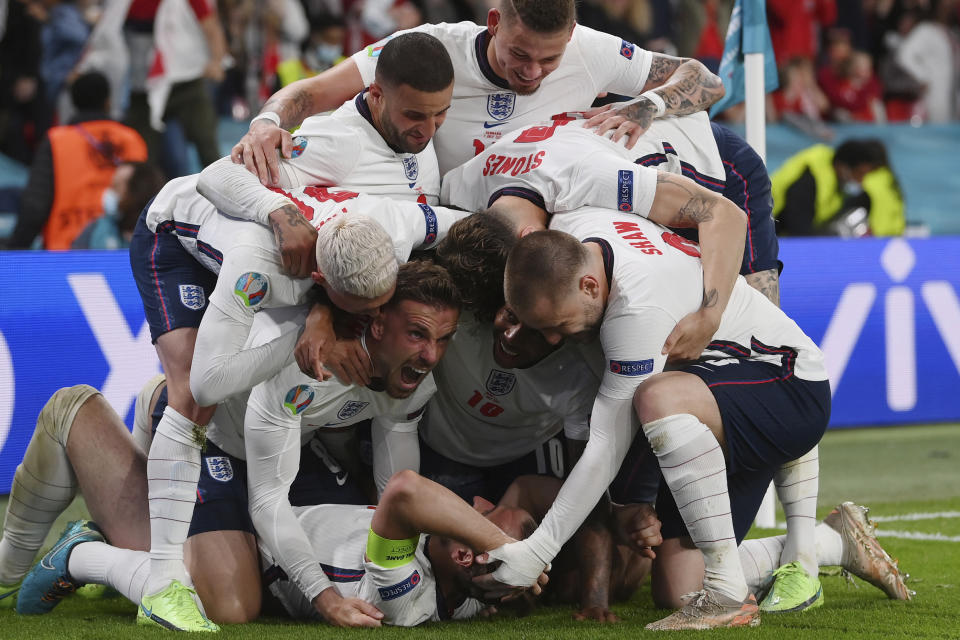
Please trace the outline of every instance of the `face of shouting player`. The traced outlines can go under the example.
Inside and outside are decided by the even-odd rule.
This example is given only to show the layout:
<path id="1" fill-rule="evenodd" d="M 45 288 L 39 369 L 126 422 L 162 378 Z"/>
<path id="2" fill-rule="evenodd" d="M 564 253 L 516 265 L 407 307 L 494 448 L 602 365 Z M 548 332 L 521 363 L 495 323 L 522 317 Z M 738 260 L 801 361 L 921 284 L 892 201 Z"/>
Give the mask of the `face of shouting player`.
<path id="1" fill-rule="evenodd" d="M 445 119 L 451 100 L 454 84 L 439 92 L 423 92 L 404 84 L 393 87 L 373 83 L 370 87 L 370 102 L 371 112 L 381 134 L 391 147 L 404 153 L 419 153 L 424 150 Z"/>
<path id="2" fill-rule="evenodd" d="M 498 365 L 506 368 L 517 369 L 527 368 L 535 365 L 557 349 L 558 345 L 553 345 L 547 342 L 542 334 L 523 325 L 507 305 L 499 309 L 494 319 L 493 338 L 494 336 L 493 355 Z"/>
<path id="3" fill-rule="evenodd" d="M 370 325 L 370 353 L 376 374 L 391 397 L 402 398 L 410 396 L 420 383 L 442 358 L 457 327 L 459 310 L 448 307 L 435 307 L 411 300 L 404 300 L 398 303 L 386 306 Z"/>

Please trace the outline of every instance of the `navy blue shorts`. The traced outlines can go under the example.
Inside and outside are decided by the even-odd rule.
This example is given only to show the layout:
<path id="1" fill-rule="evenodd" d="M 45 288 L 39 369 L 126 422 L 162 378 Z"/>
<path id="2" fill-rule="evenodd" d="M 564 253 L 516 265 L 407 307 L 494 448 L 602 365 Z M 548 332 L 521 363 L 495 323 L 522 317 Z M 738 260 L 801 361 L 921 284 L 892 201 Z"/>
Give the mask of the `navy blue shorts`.
<path id="1" fill-rule="evenodd" d="M 793 375 L 792 358 L 785 357 L 783 366 L 747 359 L 732 363 L 728 360 L 704 360 L 684 367 L 684 371 L 698 376 L 708 385 L 719 406 L 727 448 L 727 480 L 735 534 L 739 543 L 747 533 L 768 487 L 779 467 L 785 463 L 799 458 L 820 442 L 829 421 L 831 402 L 830 387 L 827 381 L 805 381 Z M 662 524 L 662 536 L 666 538 L 686 537 L 687 531 L 668 487 L 662 481 L 656 507 Z"/>
<path id="2" fill-rule="evenodd" d="M 208 439 L 201 457 L 201 470 L 197 491 L 197 497 L 187 537 L 211 531 L 237 530 L 256 534 L 249 512 L 246 462 L 225 452 Z M 299 472 L 290 488 L 289 497 L 292 506 L 308 506 L 318 504 L 366 504 L 368 500 L 352 477 L 347 475 L 315 438 L 301 448 Z M 164 386 L 151 415 L 153 432 L 155 432 L 167 403 L 167 390 Z"/>
<path id="3" fill-rule="evenodd" d="M 482 467 L 465 464 L 446 457 L 432 449 L 421 439 L 420 444 L 421 453 L 420 474 L 446 487 L 468 502 L 472 502 L 474 496 L 480 496 L 494 503 L 498 502 L 514 479 L 524 475 L 546 475 L 564 479 L 569 471 L 566 438 L 562 431 L 532 451 L 520 458 L 507 463 L 489 467 Z"/>
<path id="4" fill-rule="evenodd" d="M 744 139 L 728 129 L 715 123 L 711 123 L 713 132 L 725 170 L 725 185 L 722 195 L 733 202 L 748 215 L 748 226 L 740 274 L 744 275 L 781 267 L 778 257 L 779 250 L 772 213 L 773 205 L 770 180 L 763 161 Z M 675 229 L 676 233 L 691 240 L 698 241 L 697 229 Z"/>
<path id="5" fill-rule="evenodd" d="M 658 461 L 642 431 L 638 431 L 616 477 L 609 487 L 611 501 L 619 504 L 654 503 L 657 499 L 661 478 Z"/>
<path id="6" fill-rule="evenodd" d="M 151 232 L 144 221 L 149 203 L 138 219 L 130 245 L 129 252 L 132 270 L 143 304 L 153 343 L 164 333 L 183 327 L 198 327 L 218 277 L 192 257 L 183 247 L 175 232 Z"/>
<path id="7" fill-rule="evenodd" d="M 741 208 L 748 215 L 748 228 L 741 273 L 745 275 L 779 267 L 778 254 L 778 245 L 772 213 L 773 205 L 770 179 L 763 161 L 745 140 L 730 130 L 715 123 L 711 123 L 713 132 L 726 173 L 726 184 L 723 195 Z"/>

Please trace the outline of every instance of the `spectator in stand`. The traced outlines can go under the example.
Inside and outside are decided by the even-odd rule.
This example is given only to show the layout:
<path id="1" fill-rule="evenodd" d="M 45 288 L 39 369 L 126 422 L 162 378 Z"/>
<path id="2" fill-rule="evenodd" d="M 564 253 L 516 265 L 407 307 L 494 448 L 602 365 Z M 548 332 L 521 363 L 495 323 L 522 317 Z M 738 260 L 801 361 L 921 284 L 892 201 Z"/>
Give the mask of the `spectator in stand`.
<path id="1" fill-rule="evenodd" d="M 125 162 L 138 162 L 146 160 L 146 144 L 134 130 L 108 118 L 110 98 L 108 81 L 101 73 L 91 72 L 78 77 L 69 89 L 77 114 L 71 124 L 51 128 L 38 149 L 22 199 L 20 212 L 9 244 L 10 248 L 25 249 L 30 247 L 38 233 L 43 232 L 43 248 L 57 250 L 69 249 L 72 243 L 88 224 L 103 213 L 102 201 L 104 191 L 110 186 L 117 166 Z"/>
<path id="2" fill-rule="evenodd" d="M 934 123 L 948 122 L 956 117 L 955 104 L 957 64 L 952 39 L 946 24 L 949 18 L 949 12 L 953 5 L 949 2 L 934 3 L 932 11 L 914 10 L 909 17 L 913 17 L 913 24 L 895 52 L 895 59 L 898 65 L 924 86 L 921 101 L 924 120 Z"/>
<path id="3" fill-rule="evenodd" d="M 836 0 L 807 0 L 799 2 L 795 0 L 767 0 L 767 15 L 771 38 L 778 65 L 782 66 L 797 57 L 813 60 L 818 52 L 820 30 L 831 26 L 836 19 L 837 13 Z"/>
<path id="4" fill-rule="evenodd" d="M 710 69 L 716 72 L 721 59 L 727 30 L 734 3 L 732 0 L 679 0 L 676 11 L 675 38 L 678 48 L 678 56 L 698 58 Z"/>
<path id="5" fill-rule="evenodd" d="M 842 143 L 836 150 L 821 144 L 806 149 L 789 158 L 771 177 L 771 191 L 774 201 L 773 215 L 777 218 L 777 234 L 801 236 L 816 235 L 837 235 L 856 237 L 865 235 L 884 236 L 902 235 L 905 227 L 904 204 L 899 184 L 889 164 L 886 148 L 881 141 L 874 139 L 853 140 Z"/>
<path id="6" fill-rule="evenodd" d="M 156 14 L 154 33 L 156 51 L 147 80 L 148 98 L 152 126 L 161 132 L 168 123 L 175 122 L 187 141 L 195 145 L 201 164 L 207 166 L 221 157 L 217 136 L 217 117 L 208 81 L 218 84 L 223 80 L 225 66 L 228 62 L 225 37 L 217 15 L 215 0 L 162 0 Z M 184 158 L 171 158 L 166 154 L 167 173 L 174 177 L 188 173 Z M 167 144 L 167 151 L 177 151 Z"/>
<path id="7" fill-rule="evenodd" d="M 91 25 L 85 20 L 82 10 L 74 0 L 42 0 L 32 3 L 37 14 L 44 23 L 41 32 L 41 46 L 40 73 L 44 83 L 45 97 L 49 108 L 55 108 L 74 68 L 79 61 L 85 44 L 91 32 Z"/>
<path id="8" fill-rule="evenodd" d="M 344 59 L 345 23 L 341 17 L 322 16 L 310 19 L 310 33 L 308 38 L 302 45 L 300 55 L 281 62 L 277 69 L 279 86 L 285 86 L 297 80 L 313 76 L 333 66 Z"/>
<path id="9" fill-rule="evenodd" d="M 670 27 L 672 18 L 670 3 L 656 0 L 588 0 L 578 6 L 578 22 L 597 30 L 612 34 L 646 49 L 677 56 L 677 53 Z"/>
<path id="10" fill-rule="evenodd" d="M 41 24 L 35 15 L 30 0 L 9 0 L 4 34 L 0 42 L 0 151 L 25 165 L 31 162 L 36 145 L 50 124 L 50 114 L 47 110 L 40 79 L 39 66 L 41 47 L 40 34 Z"/>
<path id="11" fill-rule="evenodd" d="M 115 171 L 111 184 L 104 192 L 102 199 L 103 215 L 90 223 L 72 243 L 71 249 L 111 250 L 129 247 L 130 240 L 140 214 L 152 198 L 156 195 L 166 182 L 163 174 L 156 166 L 143 162 L 121 163 Z"/>
<path id="12" fill-rule="evenodd" d="M 882 88 L 878 79 L 874 73 L 872 60 L 867 53 L 853 50 L 849 32 L 841 29 L 832 29 L 828 37 L 827 62 L 820 70 L 817 78 L 819 86 L 829 101 L 829 117 L 833 120 L 843 122 L 855 121 L 870 122 L 885 122 L 885 113 L 882 101 Z"/>
<path id="13" fill-rule="evenodd" d="M 791 59 L 780 71 L 780 88 L 772 95 L 772 120 L 780 119 L 808 134 L 821 139 L 831 139 L 832 133 L 823 123 L 823 114 L 829 109 L 829 101 L 817 84 L 811 59 L 802 57 Z"/>
<path id="14" fill-rule="evenodd" d="M 154 43 L 153 32 L 156 15 L 160 0 L 132 0 L 123 29 L 124 37 L 129 53 L 130 64 L 128 77 L 129 95 L 128 106 L 124 122 L 138 132 L 146 142 L 148 150 L 148 162 L 159 166 L 162 161 L 162 146 L 159 132 L 151 126 L 150 113 L 147 97 L 147 80 Z"/>

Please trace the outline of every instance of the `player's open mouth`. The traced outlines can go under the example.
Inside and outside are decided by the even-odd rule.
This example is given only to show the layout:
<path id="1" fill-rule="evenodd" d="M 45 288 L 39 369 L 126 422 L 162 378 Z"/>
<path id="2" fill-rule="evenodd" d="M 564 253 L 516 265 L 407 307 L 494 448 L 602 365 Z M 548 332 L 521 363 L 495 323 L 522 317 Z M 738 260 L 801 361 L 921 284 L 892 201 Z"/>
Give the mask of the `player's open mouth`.
<path id="1" fill-rule="evenodd" d="M 426 369 L 422 370 L 407 366 L 401 368 L 401 379 L 404 384 L 413 385 L 418 384 L 428 372 Z"/>
<path id="2" fill-rule="evenodd" d="M 499 341 L 500 350 L 506 355 L 511 357 L 515 357 L 519 355 L 518 353 L 510 349 L 507 345 L 502 336 Z"/>

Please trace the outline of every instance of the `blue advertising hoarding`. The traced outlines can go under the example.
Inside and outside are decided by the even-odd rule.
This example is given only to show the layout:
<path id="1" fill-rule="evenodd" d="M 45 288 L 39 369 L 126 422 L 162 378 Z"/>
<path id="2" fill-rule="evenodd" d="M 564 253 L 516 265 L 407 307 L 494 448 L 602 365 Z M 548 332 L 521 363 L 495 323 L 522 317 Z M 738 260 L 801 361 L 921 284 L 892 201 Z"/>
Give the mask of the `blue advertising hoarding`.
<path id="1" fill-rule="evenodd" d="M 824 350 L 834 394 L 832 427 L 960 420 L 960 237 L 920 239 L 782 239 L 780 256 L 785 265 L 781 286 L 782 307 Z M 36 416 L 50 395 L 60 387 L 84 383 L 100 388 L 111 405 L 131 424 L 134 399 L 141 385 L 160 369 L 129 267 L 127 252 L 0 252 L 0 278 L 7 285 L 0 299 L 0 494 L 8 491 L 15 469 L 32 434 Z"/>

